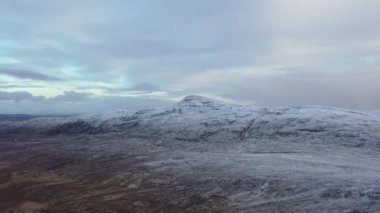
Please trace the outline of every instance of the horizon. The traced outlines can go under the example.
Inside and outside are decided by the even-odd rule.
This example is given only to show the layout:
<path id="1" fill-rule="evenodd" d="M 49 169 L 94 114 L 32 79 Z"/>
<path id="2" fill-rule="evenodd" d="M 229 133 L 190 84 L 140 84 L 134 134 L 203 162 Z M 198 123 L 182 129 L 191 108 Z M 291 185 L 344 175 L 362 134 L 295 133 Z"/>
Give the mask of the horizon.
<path id="1" fill-rule="evenodd" d="M 231 106 L 256 107 L 256 109 L 264 108 L 268 108 L 267 106 L 263 106 L 251 104 L 238 104 L 231 102 L 227 102 L 221 99 L 214 99 L 209 97 L 196 95 L 187 95 L 177 102 L 160 102 L 161 105 L 147 105 L 144 103 L 141 105 L 134 105 L 127 108 L 119 108 L 106 111 L 102 108 L 96 108 L 100 111 L 89 111 L 78 110 L 71 112 L 63 112 L 43 111 L 28 113 L 10 113 L 4 112 L 0 113 L 0 121 L 12 120 L 16 121 L 27 120 L 40 117 L 72 117 L 86 115 L 100 115 L 124 111 L 127 112 L 134 112 L 143 111 L 148 109 L 152 109 L 163 110 L 172 107 L 176 108 L 176 106 L 187 99 L 194 97 L 197 99 L 199 98 L 203 99 L 207 101 L 211 101 L 215 103 L 227 105 Z M 296 105 L 282 106 L 268 107 L 274 110 L 284 108 L 290 109 L 291 108 L 297 109 L 301 108 L 306 109 L 314 108 L 336 110 L 347 110 L 351 112 L 358 112 L 379 113 L 380 111 L 379 109 L 372 109 L 367 110 L 363 109 L 355 109 L 323 105 L 314 105 Z"/>
<path id="2" fill-rule="evenodd" d="M 377 10 L 380 6 L 380 1 L 368 0 L 351 0 L 343 1 L 311 0 L 306 2 L 301 0 L 237 1 L 218 0 L 183 2 L 175 2 L 167 0 L 149 1 L 131 1 L 113 0 L 105 2 L 95 2 L 90 0 L 57 2 L 17 0 L 9 1 L 5 0 L 0 9 L 0 98 L 0 113 L 5 114 L 50 114 L 97 113 L 123 109 L 136 109 L 167 106 L 174 104 L 190 93 L 240 105 L 275 106 L 295 106 L 316 105 L 355 109 L 371 110 L 380 109 L 380 15 Z"/>

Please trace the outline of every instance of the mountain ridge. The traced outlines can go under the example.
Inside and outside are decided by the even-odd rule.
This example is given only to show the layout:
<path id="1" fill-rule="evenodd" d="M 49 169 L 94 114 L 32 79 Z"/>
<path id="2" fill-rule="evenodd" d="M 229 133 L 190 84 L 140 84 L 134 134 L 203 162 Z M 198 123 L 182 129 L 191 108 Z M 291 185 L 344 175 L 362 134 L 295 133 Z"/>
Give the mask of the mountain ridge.
<path id="1" fill-rule="evenodd" d="M 253 142 L 260 140 L 288 140 L 306 143 L 335 143 L 348 146 L 362 146 L 374 148 L 380 148 L 380 116 L 376 113 L 355 110 L 318 106 L 290 107 L 271 107 L 243 106 L 224 103 L 200 96 L 192 95 L 184 98 L 178 103 L 170 107 L 148 109 L 136 111 L 121 111 L 95 115 L 78 116 L 59 118 L 37 118 L 20 122 L 0 122 L 0 133 L 5 134 L 24 132 L 53 135 L 60 134 L 94 134 L 123 133 L 132 137 L 145 137 L 161 139 L 173 139 L 193 141 L 236 142 L 242 141 Z"/>

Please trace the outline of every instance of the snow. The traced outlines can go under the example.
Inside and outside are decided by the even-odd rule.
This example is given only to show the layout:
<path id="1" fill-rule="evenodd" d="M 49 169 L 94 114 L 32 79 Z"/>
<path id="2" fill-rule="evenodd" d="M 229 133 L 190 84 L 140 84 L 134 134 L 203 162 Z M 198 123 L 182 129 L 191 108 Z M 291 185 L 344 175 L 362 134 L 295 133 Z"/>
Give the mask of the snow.
<path id="1" fill-rule="evenodd" d="M 117 183 L 118 188 L 124 186 L 136 193 L 143 192 L 140 187 L 146 187 L 158 194 L 163 193 L 162 197 L 173 196 L 177 203 L 182 203 L 177 188 L 186 189 L 189 195 L 198 194 L 202 197 L 224 196 L 237 212 L 276 212 L 276 208 L 294 210 L 294 212 L 316 212 L 348 212 L 354 208 L 364 212 L 375 212 L 379 207 L 380 192 L 379 183 L 380 167 L 379 163 L 380 140 L 380 111 L 355 110 L 322 106 L 264 107 L 227 104 L 199 96 L 187 96 L 180 102 L 170 107 L 148 109 L 137 111 L 118 110 L 114 112 L 59 118 L 38 118 L 21 122 L 0 122 L 0 133 L 40 133 L 55 136 L 42 139 L 52 142 L 41 144 L 43 150 L 48 149 L 52 152 L 62 151 L 65 157 L 70 156 L 80 157 L 84 159 L 72 162 L 86 162 L 80 167 L 67 167 L 67 172 L 99 171 L 99 169 L 116 168 L 106 182 L 110 183 L 124 173 L 133 174 L 130 178 Z M 25 144 L 34 149 L 27 140 Z M 96 169 L 85 166 L 96 165 Z"/>
<path id="2" fill-rule="evenodd" d="M 112 132 L 121 132 L 134 137 L 173 139 L 192 141 L 233 142 L 245 141 L 255 143 L 258 139 L 283 140 L 287 143 L 291 142 L 314 143 L 331 143 L 355 147 L 380 148 L 380 117 L 378 111 L 364 111 L 320 106 L 286 107 L 272 107 L 242 106 L 223 103 L 200 96 L 188 96 L 172 107 L 149 109 L 137 111 L 127 111 L 123 110 L 95 115 L 87 115 L 64 118 L 38 118 L 22 122 L 0 122 L 0 133 L 12 132 L 23 130 L 54 134 L 69 134 L 88 133 L 92 134 Z"/>

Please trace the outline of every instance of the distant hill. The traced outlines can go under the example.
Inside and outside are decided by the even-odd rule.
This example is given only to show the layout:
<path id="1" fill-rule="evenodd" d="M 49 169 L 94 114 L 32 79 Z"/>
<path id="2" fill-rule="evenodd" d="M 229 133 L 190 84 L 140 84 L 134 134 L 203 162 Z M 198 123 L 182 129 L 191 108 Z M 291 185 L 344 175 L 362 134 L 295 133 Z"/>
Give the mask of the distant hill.
<path id="1" fill-rule="evenodd" d="M 25 121 L 36 118 L 43 117 L 66 117 L 71 115 L 39 115 L 21 114 L 0 114 L 0 121 Z"/>

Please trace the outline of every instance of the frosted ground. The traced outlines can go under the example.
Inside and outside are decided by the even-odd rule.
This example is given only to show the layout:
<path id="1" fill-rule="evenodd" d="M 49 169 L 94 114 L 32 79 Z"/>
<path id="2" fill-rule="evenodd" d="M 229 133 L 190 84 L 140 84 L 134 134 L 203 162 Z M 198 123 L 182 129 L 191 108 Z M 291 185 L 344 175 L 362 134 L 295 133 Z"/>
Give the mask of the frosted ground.
<path id="1" fill-rule="evenodd" d="M 0 121 L 0 155 L 2 175 L 0 185 L 0 201 L 0 209 L 5 210 L 15 209 L 44 210 L 55 212 L 97 212 L 179 212 L 380 212 L 380 111 L 364 111 L 315 106 L 273 108 L 224 104 L 199 96 L 189 96 L 172 107 L 131 111 L 119 111 L 98 115 L 52 118 L 37 118 L 19 122 Z M 5 198 L 6 193 L 12 191 L 17 192 L 13 199 Z"/>

